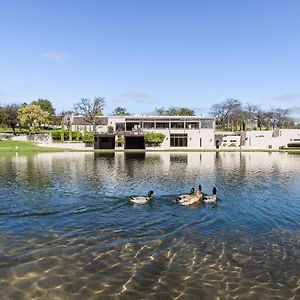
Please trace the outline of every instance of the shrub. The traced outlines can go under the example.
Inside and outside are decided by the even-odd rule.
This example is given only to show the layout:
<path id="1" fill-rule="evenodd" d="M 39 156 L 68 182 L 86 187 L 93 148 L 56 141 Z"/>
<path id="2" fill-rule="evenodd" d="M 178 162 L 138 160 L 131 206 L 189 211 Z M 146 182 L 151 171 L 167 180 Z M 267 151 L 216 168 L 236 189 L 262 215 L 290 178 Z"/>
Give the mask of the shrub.
<path id="1" fill-rule="evenodd" d="M 92 133 L 84 133 L 83 138 L 83 142 L 87 144 L 93 144 L 94 142 L 94 134 Z"/>
<path id="2" fill-rule="evenodd" d="M 158 144 L 162 143 L 165 137 L 165 135 L 161 133 L 145 133 L 144 138 L 146 144 L 153 144 L 157 146 Z"/>
<path id="3" fill-rule="evenodd" d="M 83 137 L 82 136 L 79 130 L 76 130 L 75 135 L 76 141 L 81 141 L 79 140 Z"/>
<path id="4" fill-rule="evenodd" d="M 70 132 L 68 131 L 62 130 L 64 131 L 58 130 L 55 130 L 51 131 L 51 132 L 53 140 L 61 140 L 61 137 L 63 137 L 63 140 L 69 140 L 70 134 Z M 78 141 L 82 139 L 82 134 L 78 131 L 72 131 L 71 136 L 72 136 L 72 140 L 75 140 Z M 79 135 L 79 139 L 77 140 L 77 139 Z"/>
<path id="5" fill-rule="evenodd" d="M 123 145 L 125 142 L 125 138 L 123 137 L 118 137 L 116 141 L 116 144 L 121 145 Z"/>
<path id="6" fill-rule="evenodd" d="M 114 130 L 113 126 L 109 125 L 108 128 L 108 133 L 113 133 L 114 131 Z"/>
<path id="7" fill-rule="evenodd" d="M 236 143 L 232 143 L 227 146 L 229 147 L 237 147 Z"/>

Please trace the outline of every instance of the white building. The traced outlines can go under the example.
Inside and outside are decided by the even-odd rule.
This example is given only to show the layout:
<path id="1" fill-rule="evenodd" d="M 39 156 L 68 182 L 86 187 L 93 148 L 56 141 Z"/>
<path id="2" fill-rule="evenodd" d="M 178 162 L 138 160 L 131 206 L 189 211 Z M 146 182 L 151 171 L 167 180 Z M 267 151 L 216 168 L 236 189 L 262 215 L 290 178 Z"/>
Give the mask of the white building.
<path id="1" fill-rule="evenodd" d="M 300 144 L 300 129 L 294 129 L 254 130 L 238 132 L 215 132 L 215 122 L 214 118 L 195 116 L 99 116 L 97 119 L 96 132 L 94 145 L 95 149 L 137 149 L 160 150 L 193 149 L 197 150 L 206 149 L 278 149 L 288 146 L 291 142 Z M 78 116 L 71 116 L 72 130 L 77 130 L 89 132 L 93 132 L 93 126 L 88 123 L 84 117 Z M 162 143 L 156 146 L 145 144 L 144 139 L 144 135 L 149 132 L 161 133 L 165 136 Z"/>
<path id="2" fill-rule="evenodd" d="M 95 140 L 95 149 L 113 149 L 117 148 L 122 149 L 157 149 L 161 150 L 168 149 L 215 149 L 215 123 L 214 118 L 208 118 L 197 116 L 104 116 L 98 117 Z M 73 116 L 71 120 L 72 130 L 77 130 L 91 132 L 93 128 L 83 117 Z M 162 133 L 165 137 L 163 141 L 160 145 L 153 147 L 153 145 L 146 145 L 144 141 L 144 136 L 146 132 Z M 117 142 L 123 139 L 124 143 L 118 145 Z"/>
<path id="3" fill-rule="evenodd" d="M 236 148 L 243 149 L 275 149 L 286 148 L 290 144 L 300 144 L 300 129 L 277 129 L 273 130 L 261 131 L 257 130 L 240 132 L 237 133 L 219 132 L 216 133 L 216 144 L 219 148 L 224 149 L 232 149 Z"/>
<path id="4" fill-rule="evenodd" d="M 246 132 L 246 136 L 244 144 L 244 147 L 248 149 L 279 149 L 287 146 L 291 143 L 296 143 L 300 144 L 300 129 L 276 129 L 269 131 L 252 131 Z"/>

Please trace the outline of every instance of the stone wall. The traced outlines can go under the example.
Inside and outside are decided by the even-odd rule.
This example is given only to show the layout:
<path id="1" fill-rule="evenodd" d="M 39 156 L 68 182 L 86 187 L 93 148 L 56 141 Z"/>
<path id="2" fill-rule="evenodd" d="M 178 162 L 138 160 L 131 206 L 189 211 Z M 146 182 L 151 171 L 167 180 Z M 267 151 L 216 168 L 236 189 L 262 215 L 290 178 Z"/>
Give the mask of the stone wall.
<path id="1" fill-rule="evenodd" d="M 51 133 L 43 133 L 39 134 L 32 134 L 27 136 L 27 140 L 41 143 L 52 143 L 53 141 Z"/>

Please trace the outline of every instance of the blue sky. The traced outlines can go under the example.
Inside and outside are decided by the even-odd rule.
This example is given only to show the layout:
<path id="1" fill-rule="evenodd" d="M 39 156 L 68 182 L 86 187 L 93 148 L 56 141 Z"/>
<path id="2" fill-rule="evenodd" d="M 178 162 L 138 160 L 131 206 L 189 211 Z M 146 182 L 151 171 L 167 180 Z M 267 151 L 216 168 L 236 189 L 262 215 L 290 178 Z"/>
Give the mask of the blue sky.
<path id="1" fill-rule="evenodd" d="M 135 113 L 145 113 L 153 111 L 155 107 L 184 106 L 192 107 L 199 114 L 207 114 L 211 105 L 229 98 L 238 98 L 244 103 L 248 102 L 259 104 L 262 108 L 277 107 L 286 107 L 293 108 L 294 114 L 300 114 L 300 1 L 273 0 L 215 1 L 135 0 L 79 1 L 56 0 L 32 1 L 6 1 L 0 0 L 0 103 L 29 102 L 38 98 L 47 98 L 51 100 L 58 111 L 69 109 L 83 97 L 104 96 L 107 102 L 105 113 L 110 113 L 117 106 L 125 106 L 128 111 Z"/>

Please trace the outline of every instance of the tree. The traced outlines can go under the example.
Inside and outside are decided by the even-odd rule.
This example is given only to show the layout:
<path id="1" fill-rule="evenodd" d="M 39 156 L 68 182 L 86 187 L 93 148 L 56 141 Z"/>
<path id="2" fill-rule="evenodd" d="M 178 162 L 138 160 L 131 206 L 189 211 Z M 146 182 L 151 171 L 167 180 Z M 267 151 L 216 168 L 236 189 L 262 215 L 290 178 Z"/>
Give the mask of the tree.
<path id="1" fill-rule="evenodd" d="M 61 142 L 64 142 L 64 123 L 62 119 L 61 124 L 61 136 L 60 139 L 61 137 Z"/>
<path id="2" fill-rule="evenodd" d="M 0 125 L 3 124 L 4 120 L 4 114 L 5 116 L 4 112 L 4 109 L 1 105 L 0 108 Z"/>
<path id="3" fill-rule="evenodd" d="M 225 110 L 222 104 L 214 104 L 211 108 L 210 110 L 210 114 L 216 119 L 216 125 L 219 125 L 223 127 L 225 126 L 225 121 L 226 115 Z"/>
<path id="4" fill-rule="evenodd" d="M 191 109 L 186 107 L 182 107 L 178 109 L 178 115 L 183 116 L 194 116 L 195 114 L 195 112 Z"/>
<path id="5" fill-rule="evenodd" d="M 61 113 L 61 117 L 62 121 L 61 122 L 65 125 L 66 125 L 68 130 L 71 130 L 72 121 L 73 113 L 72 111 L 62 111 Z"/>
<path id="6" fill-rule="evenodd" d="M 245 115 L 246 117 L 249 121 L 253 121 L 257 119 L 257 114 L 259 111 L 259 107 L 256 105 L 248 103 L 247 102 L 244 108 Z"/>
<path id="7" fill-rule="evenodd" d="M 22 107 L 18 110 L 19 114 L 18 119 L 19 117 L 20 122 L 23 126 L 28 127 L 31 129 L 40 125 L 46 123 L 50 116 L 49 112 L 43 110 L 39 105 L 30 104 Z"/>
<path id="8" fill-rule="evenodd" d="M 175 116 L 179 114 L 179 108 L 177 107 L 169 107 L 169 108 L 166 112 L 167 115 L 171 116 Z"/>
<path id="9" fill-rule="evenodd" d="M 12 129 L 15 134 L 15 128 L 18 123 L 18 112 L 19 106 L 16 104 L 12 104 L 10 105 L 6 105 L 4 108 L 4 112 L 3 123 L 8 126 L 12 128 Z"/>
<path id="10" fill-rule="evenodd" d="M 125 110 L 127 109 L 122 107 L 118 107 L 113 111 L 113 115 L 125 115 L 123 116 L 131 115 Z"/>
<path id="11" fill-rule="evenodd" d="M 191 109 L 187 107 L 180 107 L 172 106 L 167 109 L 162 108 L 164 107 L 156 108 L 155 109 L 155 113 L 159 116 L 194 116 L 195 114 L 195 112 Z"/>
<path id="12" fill-rule="evenodd" d="M 166 110 L 162 107 L 160 108 L 155 108 L 155 114 L 159 116 L 167 115 L 167 110 Z"/>
<path id="13" fill-rule="evenodd" d="M 41 107 L 44 111 L 46 111 L 51 115 L 49 116 L 54 116 L 55 114 L 55 109 L 54 109 L 52 104 L 50 100 L 46 99 L 38 99 L 37 101 L 33 101 L 31 104 L 37 105 Z"/>
<path id="14" fill-rule="evenodd" d="M 266 124 L 266 116 L 265 112 L 264 112 L 261 110 L 260 109 L 257 113 L 257 124 L 260 129 L 261 130 L 262 130 L 262 126 L 265 126 Z"/>
<path id="15" fill-rule="evenodd" d="M 218 104 L 213 105 L 210 110 L 210 114 L 215 117 L 217 121 L 217 125 L 219 125 L 224 128 L 227 127 L 231 127 L 231 130 L 233 130 L 234 126 L 244 120 L 243 113 L 242 103 L 238 99 L 234 99 L 230 98 Z"/>
<path id="16" fill-rule="evenodd" d="M 79 103 L 78 103 L 74 105 L 74 109 L 76 113 L 85 117 L 86 122 L 87 122 L 93 126 L 93 130 L 95 134 L 96 132 L 96 125 L 100 124 L 99 123 L 99 119 L 98 116 L 101 116 L 102 114 L 103 109 L 105 105 L 105 101 L 103 97 L 96 97 L 92 100 L 86 98 L 82 98 Z"/>

